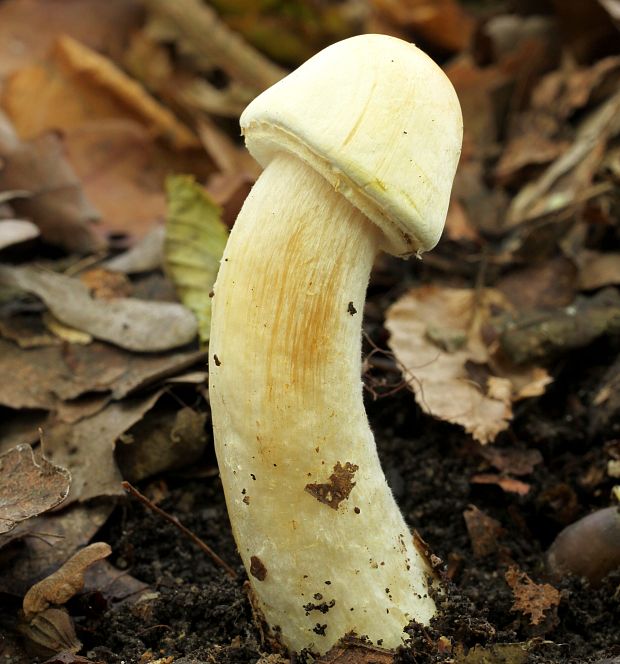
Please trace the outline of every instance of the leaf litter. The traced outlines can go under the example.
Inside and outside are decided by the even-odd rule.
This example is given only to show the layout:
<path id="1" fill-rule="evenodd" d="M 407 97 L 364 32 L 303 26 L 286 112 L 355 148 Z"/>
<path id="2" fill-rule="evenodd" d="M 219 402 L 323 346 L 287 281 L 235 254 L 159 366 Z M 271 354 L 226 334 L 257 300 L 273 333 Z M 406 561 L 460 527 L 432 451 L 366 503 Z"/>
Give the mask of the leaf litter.
<path id="1" fill-rule="evenodd" d="M 193 174 L 198 193 L 204 184 L 229 228 L 259 170 L 240 147 L 235 126 L 240 110 L 254 95 L 326 43 L 360 32 L 387 32 L 420 44 L 445 66 L 464 107 L 465 143 L 442 244 L 422 262 L 405 267 L 383 258 L 373 275 L 365 322 L 373 374 L 371 415 L 391 482 L 407 516 L 437 548 L 456 587 L 447 586 L 442 619 L 421 631 L 408 627 L 411 640 L 401 652 L 384 654 L 386 661 L 523 662 L 533 655 L 542 662 L 565 662 L 567 650 L 584 660 L 613 657 L 614 581 L 585 592 L 577 580 L 559 579 L 560 602 L 539 576 L 544 549 L 561 528 L 614 496 L 614 459 L 608 454 L 618 418 L 616 345 L 618 132 L 616 117 L 619 54 L 613 2 L 555 4 L 541 15 L 524 1 L 493 11 L 456 0 L 438 2 L 370 0 L 258 7 L 243 1 L 144 3 L 86 0 L 53 8 L 40 0 L 7 0 L 0 5 L 0 99 L 10 119 L 0 123 L 0 224 L 22 219 L 37 225 L 38 238 L 2 248 L 2 262 L 13 271 L 38 269 L 81 285 L 97 307 L 119 300 L 175 300 L 171 284 L 162 274 L 166 178 L 171 174 Z M 100 563 L 91 569 L 95 580 L 65 606 L 48 606 L 28 634 L 29 644 L 61 661 L 85 661 L 70 651 L 87 642 L 87 661 L 183 660 L 186 654 L 218 663 L 290 660 L 283 654 L 270 653 L 240 588 L 215 579 L 211 565 L 128 505 L 114 512 L 121 479 L 144 482 L 146 494 L 213 540 L 234 560 L 209 442 L 207 374 L 197 340 L 155 352 L 124 348 L 55 315 L 46 299 L 7 287 L 0 289 L 0 370 L 12 379 L 0 381 L 0 451 L 24 442 L 37 443 L 39 425 L 54 454 L 78 471 L 70 500 L 37 517 L 26 518 L 0 538 L 0 592 L 22 596 L 93 539 L 111 541 L 115 565 Z M 155 585 L 138 607 L 128 609 L 104 588 L 128 578 L 125 598 L 146 588 L 133 585 L 128 569 Z M 335 650 L 324 661 L 360 662 L 384 656 L 357 644 Z M 418 410 L 398 382 L 399 364 L 419 403 Z M 217 251 L 209 251 L 205 284 L 214 283 Z M 392 332 L 393 353 L 389 353 L 382 312 L 395 300 L 386 325 Z M 116 280 L 98 266 L 130 275 Z M 399 282 L 413 288 L 402 297 Z"/>

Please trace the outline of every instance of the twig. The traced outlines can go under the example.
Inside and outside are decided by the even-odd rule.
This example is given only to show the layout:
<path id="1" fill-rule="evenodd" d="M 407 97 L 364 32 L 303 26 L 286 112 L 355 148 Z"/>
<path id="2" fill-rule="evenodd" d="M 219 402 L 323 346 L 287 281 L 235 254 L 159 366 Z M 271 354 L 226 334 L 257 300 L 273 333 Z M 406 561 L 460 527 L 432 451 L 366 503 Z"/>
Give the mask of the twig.
<path id="1" fill-rule="evenodd" d="M 207 5 L 196 0 L 144 0 L 144 4 L 152 11 L 171 22 L 191 47 L 194 52 L 205 57 L 212 63 L 228 72 L 233 78 L 262 90 L 272 85 L 283 77 L 287 73 L 272 62 L 221 21 L 213 9 Z"/>
<path id="2" fill-rule="evenodd" d="M 175 517 L 169 514 L 156 505 L 140 492 L 132 485 L 124 480 L 121 484 L 124 489 L 156 514 L 175 526 L 185 535 L 191 539 L 194 543 L 210 557 L 215 564 L 223 568 L 231 579 L 236 579 L 237 575 L 234 569 L 215 553 L 211 547 L 186 527 Z"/>

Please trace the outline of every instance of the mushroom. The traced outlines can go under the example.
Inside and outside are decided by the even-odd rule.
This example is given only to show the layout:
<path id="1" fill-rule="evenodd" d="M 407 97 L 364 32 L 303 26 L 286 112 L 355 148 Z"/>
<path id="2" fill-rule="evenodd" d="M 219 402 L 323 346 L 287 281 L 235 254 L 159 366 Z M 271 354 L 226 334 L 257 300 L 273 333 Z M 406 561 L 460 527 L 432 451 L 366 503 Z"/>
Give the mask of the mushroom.
<path id="1" fill-rule="evenodd" d="M 254 100 L 240 117 L 247 148 L 264 169 L 245 202 L 228 241 L 215 286 L 210 348 L 210 396 L 217 456 L 234 536 L 256 597 L 268 624 L 290 650 L 323 653 L 350 631 L 391 649 L 402 643 L 404 627 L 412 620 L 427 624 L 437 610 L 428 590 L 429 567 L 417 549 L 384 477 L 363 404 L 361 377 L 361 322 L 367 285 L 374 258 L 381 249 L 402 257 L 432 249 L 441 234 L 462 139 L 462 120 L 457 95 L 441 69 L 414 45 L 386 35 L 360 35 L 329 46 Z"/>

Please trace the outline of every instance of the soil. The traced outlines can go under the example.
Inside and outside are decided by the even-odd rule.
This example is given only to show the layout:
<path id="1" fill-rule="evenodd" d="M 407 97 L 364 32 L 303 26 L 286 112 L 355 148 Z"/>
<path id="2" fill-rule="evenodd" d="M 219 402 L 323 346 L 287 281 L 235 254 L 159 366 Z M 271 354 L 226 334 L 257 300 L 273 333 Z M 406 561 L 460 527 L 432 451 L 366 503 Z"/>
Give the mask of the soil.
<path id="1" fill-rule="evenodd" d="M 620 656 L 620 572 L 610 574 L 597 589 L 578 578 L 548 579 L 543 553 L 564 526 L 596 508 L 608 505 L 613 482 L 604 472 L 608 458 L 604 447 L 619 434 L 612 424 L 594 437 L 590 433 L 588 407 L 598 381 L 617 355 L 617 341 L 604 340 L 551 365 L 555 381 L 543 398 L 522 402 L 510 432 L 501 436 L 493 447 L 520 452 L 537 449 L 543 457 L 530 474 L 520 478 L 531 486 L 525 496 L 504 490 L 496 484 L 474 484 L 471 480 L 475 474 L 493 472 L 481 448 L 459 429 L 423 415 L 408 390 L 388 388 L 399 379 L 387 356 L 366 378 L 367 385 L 382 380 L 389 386 L 367 392 L 367 409 L 388 480 L 411 527 L 429 544 L 446 589 L 437 598 L 442 612 L 429 628 L 408 627 L 411 640 L 395 655 L 397 664 L 451 661 L 454 655 L 440 644 L 453 644 L 462 654 L 475 645 L 526 643 L 526 659 L 512 660 L 507 655 L 466 661 L 594 662 L 617 661 Z M 153 592 L 135 604 L 106 605 L 101 592 L 83 596 L 70 607 L 87 656 L 113 664 L 156 661 L 186 663 L 252 664 L 266 653 L 275 652 L 252 610 L 244 581 L 245 577 L 231 534 L 220 484 L 216 472 L 203 472 L 204 478 L 169 474 L 141 488 L 148 493 L 165 497 L 157 504 L 178 518 L 236 568 L 238 576 L 234 581 L 177 529 L 133 499 L 119 507 L 99 538 L 113 545 L 112 563 L 148 584 Z M 561 593 L 560 606 L 537 625 L 512 607 L 515 599 L 504 575 L 511 565 L 528 574 L 537 583 L 551 582 Z M 365 329 L 372 342 L 385 349 L 386 334 L 380 323 L 380 312 L 396 297 L 403 267 L 381 273 L 380 285 L 371 286 Z M 475 555 L 463 514 L 473 505 L 500 524 L 485 555 Z M 211 450 L 198 467 L 213 470 L 216 462 Z"/>

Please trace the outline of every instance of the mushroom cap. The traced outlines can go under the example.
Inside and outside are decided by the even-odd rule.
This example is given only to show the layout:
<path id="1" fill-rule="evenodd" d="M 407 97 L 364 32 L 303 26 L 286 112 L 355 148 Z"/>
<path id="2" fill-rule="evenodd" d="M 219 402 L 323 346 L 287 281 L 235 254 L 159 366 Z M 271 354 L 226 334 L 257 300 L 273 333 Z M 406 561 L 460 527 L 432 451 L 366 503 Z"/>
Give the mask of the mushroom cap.
<path id="1" fill-rule="evenodd" d="M 387 35 L 365 34 L 337 42 L 315 55 L 296 70 L 254 99 L 242 114 L 240 122 L 249 153 L 264 167 L 281 151 L 292 153 L 315 169 L 357 208 L 382 229 L 386 239 L 384 250 L 397 255 L 409 255 L 431 249 L 438 242 L 445 221 L 452 184 L 461 149 L 462 137 L 462 117 L 459 102 L 451 83 L 437 64 L 413 44 Z"/>

